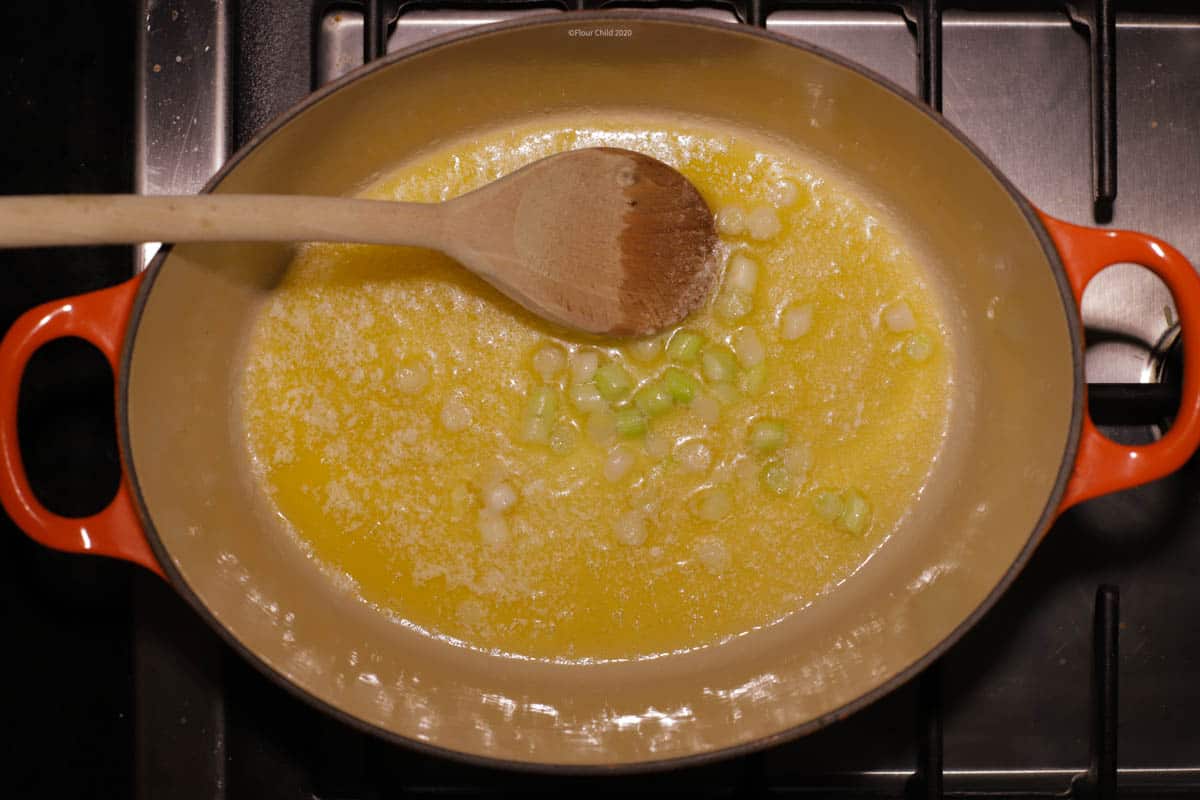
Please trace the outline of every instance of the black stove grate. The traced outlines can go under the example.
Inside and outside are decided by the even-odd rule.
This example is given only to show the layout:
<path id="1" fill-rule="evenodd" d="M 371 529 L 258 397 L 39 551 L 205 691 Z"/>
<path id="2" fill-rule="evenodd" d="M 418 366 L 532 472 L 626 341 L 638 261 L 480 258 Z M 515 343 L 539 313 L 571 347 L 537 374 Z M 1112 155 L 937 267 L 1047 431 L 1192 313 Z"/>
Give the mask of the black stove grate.
<path id="1" fill-rule="evenodd" d="M 564 0 L 544 4 L 505 0 L 450 0 L 366 0 L 362 8 L 364 15 L 364 62 L 368 62 L 386 53 L 386 29 L 408 10 L 432 8 L 456 8 L 487 9 L 543 6 L 563 9 L 668 8 L 710 7 L 730 10 L 743 22 L 763 28 L 770 13 L 786 10 L 852 8 L 893 10 L 902 13 L 916 35 L 920 97 L 938 112 L 942 107 L 942 11 L 948 8 L 979 10 L 1020 8 L 1066 11 L 1073 21 L 1088 32 L 1090 60 L 1092 185 L 1095 222 L 1109 223 L 1117 193 L 1115 0 L 1064 0 L 1057 2 L 998 3 L 975 0 L 948 3 L 941 0 L 878 0 L 829 2 L 818 0 L 719 0 L 692 2 L 685 0 Z"/>
<path id="2" fill-rule="evenodd" d="M 541 777 L 469 766 L 388 744 L 330 719 L 266 679 L 228 649 L 179 598 L 156 578 L 118 565 L 83 562 L 63 576 L 64 557 L 41 553 L 24 540 L 5 552 L 17 592 L 40 586 L 42 601 L 81 575 L 109 574 L 116 634 L 101 634 L 103 602 L 65 635 L 120 651 L 129 632 L 121 610 L 133 608 L 132 665 L 132 688 L 115 681 L 94 691 L 133 695 L 132 723 L 109 728 L 119 745 L 96 749 L 95 761 L 133 745 L 131 785 L 138 797 L 377 798 L 399 796 L 505 796 L 593 790 L 717 797 L 800 795 L 812 797 L 1114 797 L 1117 787 L 1158 796 L 1189 796 L 1200 792 L 1200 765 L 1159 770 L 1141 764 L 1200 764 L 1191 720 L 1197 710 L 1193 675 L 1200 666 L 1200 646 L 1179 597 L 1197 576 L 1200 499 L 1194 489 L 1200 468 L 1195 462 L 1178 475 L 1121 497 L 1098 500 L 1065 516 L 997 608 L 962 643 L 915 680 L 850 719 L 797 742 L 741 758 L 659 775 L 601 778 Z M 949 10 L 1066 12 L 1089 35 L 1093 216 L 1099 221 L 1117 193 L 1114 15 L 1127 12 L 1197 16 L 1194 1 L 1018 0 L 1011 2 L 736 0 L 703 3 L 578 0 L 375 0 L 336 5 L 365 12 L 370 56 L 384 52 L 389 27 L 411 10 L 453 8 L 708 7 L 729 10 L 743 21 L 762 26 L 770 14 L 784 9 L 882 9 L 902 13 L 918 44 L 919 87 L 925 100 L 940 105 L 942 14 Z M 231 13 L 235 57 L 232 132 L 238 145 L 312 90 L 312 48 L 296 44 L 315 41 L 319 20 L 335 5 L 325 0 L 213 0 Z M 963 774 L 962 715 L 973 714 L 992 685 L 971 680 L 1005 655 L 992 651 L 996 639 L 1007 641 L 1018 682 L 1039 681 L 1036 668 L 1063 664 L 1047 684 L 1017 695 L 1054 704 L 1046 716 L 1014 714 L 1018 722 L 1032 718 L 1068 743 L 1058 762 L 1073 768 L 1045 771 L 1025 781 L 1012 770 Z M 1154 385 L 1089 386 L 1097 423 L 1132 424 L 1168 417 L 1179 401 L 1176 387 Z M 112 283 L 118 276 L 85 271 L 69 260 L 74 271 L 11 307 Z M 119 767 L 109 764 L 89 786 L 95 795 L 125 794 Z M 90 584 L 57 600 L 72 606 L 87 607 L 97 586 Z M 47 608 L 44 620 L 75 619 L 76 611 Z M 14 728 L 39 737 L 39 729 L 24 722 L 18 702 Z M 1035 649 L 1058 646 L 1070 659 L 1053 660 Z M 1090 685 L 1084 681 L 1086 650 L 1077 640 L 1091 641 Z M 1118 620 L 1117 582 L 1123 587 L 1125 624 Z M 71 709 L 63 708 L 61 727 L 75 729 Z M 1152 743 L 1138 741 L 1147 724 L 1155 726 Z M 1011 742 L 988 739 L 998 752 L 1014 749 Z M 1125 731 L 1120 770 L 1116 750 L 1119 730 Z M 85 15 L 86 25 L 101 31 L 108 25 Z M 1028 636 L 1037 642 L 1022 649 L 1011 642 Z M 1163 752 L 1162 759 L 1146 759 L 1148 747 Z M 83 695 L 60 690 L 66 704 Z M 35 641 L 34 632 L 22 629 L 22 641 Z M 982 736 L 993 736 L 981 714 Z M 18 777 L 33 770 L 13 764 Z M 37 786 L 62 786 L 49 777 Z M 110 393 L 96 403 L 107 411 Z"/>
<path id="3" fill-rule="evenodd" d="M 261 796 L 340 798 L 378 797 L 396 793 L 444 796 L 565 792 L 600 786 L 607 791 L 639 791 L 655 784 L 698 796 L 762 796 L 779 794 L 869 796 L 891 793 L 894 785 L 878 775 L 832 775 L 798 783 L 777 779 L 771 751 L 655 777 L 578 778 L 549 776 L 532 780 L 528 775 L 467 766 L 398 748 L 351 729 L 293 700 L 227 652 L 219 665 L 201 656 L 191 664 L 210 664 L 217 678 L 183 687 L 197 696 L 187 705 L 205 717 L 201 726 L 212 730 L 211 766 L 200 770 L 211 780 L 196 795 L 211 796 L 230 787 Z M 704 3 L 571 0 L 548 2 L 520 0 L 369 0 L 360 4 L 337 4 L 362 10 L 364 17 L 364 61 L 384 54 L 389 30 L 405 12 L 442 8 L 490 10 L 520 8 L 710 7 L 732 11 L 741 21 L 762 26 L 771 13 L 786 9 L 879 8 L 902 12 L 916 38 L 920 94 L 935 110 L 941 107 L 941 13 L 948 8 L 1013 10 L 1014 3 L 950 3 L 937 0 L 898 0 L 894 2 L 808 2 L 804 0 L 742 0 Z M 1116 587 L 1103 585 L 1097 590 L 1094 611 L 1089 716 L 1079 719 L 1080 735 L 1091 741 L 1089 768 L 1066 782 L 1068 795 L 1081 798 L 1114 798 L 1117 779 L 1118 596 Z M 1091 75 L 1091 134 L 1093 209 L 1098 222 L 1108 219 L 1116 193 L 1116 152 L 1114 0 L 1080 0 L 1076 2 L 1018 2 L 1020 9 L 1064 11 L 1088 33 Z M 916 680 L 887 699 L 914 728 L 896 735 L 911 738 L 911 776 L 902 784 L 905 797 L 932 798 L 945 796 L 943 739 L 945 683 L 941 664 L 935 663 Z M 1092 386 L 1099 422 L 1162 420 L 1177 404 L 1177 387 L 1100 386 Z M 239 139 L 244 142 L 262 122 L 299 99 L 311 86 L 297 85 L 295 63 L 256 63 L 243 77 L 273 86 L 269 107 L 245 108 L 263 94 L 251 91 L 238 110 Z M 243 51 L 282 34 L 276 28 L 264 34 L 261 26 L 279 19 L 266 1 L 241 10 L 239 30 Z M 178 785 L 175 777 L 189 765 L 179 762 L 172 767 L 139 772 L 141 794 L 155 797 Z M 317 22 L 333 6 L 318 2 L 311 7 L 309 36 L 315 38 Z M 997 789 L 983 779 L 978 790 L 954 790 L 957 797 L 994 796 Z M 175 660 L 175 654 L 145 653 L 139 672 L 155 669 L 154 659 Z M 175 625 L 199 627 L 181 605 Z M 142 738 L 141 753 L 156 748 L 150 727 Z M 192 632 L 224 653 L 213 635 L 202 629 Z M 1024 796 L 1062 796 L 1062 791 L 1029 790 Z M 176 751 L 177 761 L 191 761 L 193 756 Z"/>
<path id="4" fill-rule="evenodd" d="M 699 796 L 762 796 L 780 794 L 866 796 L 892 793 L 896 784 L 879 775 L 831 775 L 800 783 L 778 779 L 768 752 L 654 777 L 582 778 L 542 777 L 467 766 L 393 747 L 298 704 L 228 653 L 212 686 L 192 685 L 198 699 L 188 705 L 206 714 L 204 725 L 227 731 L 224 747 L 213 749 L 212 782 L 200 795 L 229 786 L 269 796 L 311 795 L 322 798 L 378 797 L 393 793 L 450 795 L 505 794 L 531 790 L 541 793 L 574 791 L 599 785 L 607 791 L 639 791 L 654 783 Z M 543 2 L 520 0 L 367 0 L 361 4 L 337 5 L 362 10 L 364 59 L 369 62 L 385 53 L 390 28 L 409 11 L 443 8 L 490 10 L 520 8 L 710 7 L 731 11 L 743 22 L 763 26 L 769 14 L 785 9 L 878 8 L 901 12 L 916 37 L 920 94 L 934 109 L 941 108 L 941 14 L 946 8 L 1013 8 L 1013 3 L 944 3 L 937 0 L 899 0 L 895 2 L 807 2 L 803 0 L 741 0 L 704 3 L 640 2 L 633 0 Z M 1117 588 L 1101 585 L 1096 594 L 1092 645 L 1093 659 L 1090 716 L 1079 720 L 1080 736 L 1090 739 L 1090 767 L 1066 782 L 1071 797 L 1113 798 L 1117 779 Z M 1110 0 L 1084 0 L 1076 3 L 1027 1 L 1021 8 L 1064 11 L 1089 33 L 1092 93 L 1093 204 L 1097 221 L 1103 221 L 1116 194 L 1114 2 Z M 896 716 L 915 727 L 897 735 L 911 738 L 911 776 L 901 784 L 904 797 L 933 798 L 945 796 L 943 734 L 945 689 L 941 664 L 937 663 L 887 701 L 900 707 Z M 1096 387 L 1100 423 L 1111 417 L 1162 420 L 1177 404 L 1177 388 Z M 259 7 L 247 22 L 244 9 L 240 36 L 263 43 L 254 26 L 272 18 Z M 174 770 L 141 774 L 143 795 L 155 796 L 169 787 L 153 780 L 157 773 L 168 781 Z M 296 96 L 273 94 L 273 102 L 284 109 L 311 87 L 296 87 L 294 71 L 281 85 L 297 88 Z M 241 141 L 252 133 L 244 121 L 265 119 L 262 109 L 238 109 Z M 983 780 L 979 790 L 955 790 L 954 797 L 992 796 L 996 790 Z M 310 35 L 314 37 L 318 20 L 334 6 L 318 2 L 312 7 Z M 264 713 L 242 714 L 244 701 L 266 707 L 272 722 L 264 725 Z M 270 74 L 271 65 L 257 64 L 254 79 L 280 85 Z M 1062 791 L 1030 790 L 1026 796 L 1062 796 Z M 214 641 L 212 647 L 221 648 L 210 632 L 195 632 Z"/>

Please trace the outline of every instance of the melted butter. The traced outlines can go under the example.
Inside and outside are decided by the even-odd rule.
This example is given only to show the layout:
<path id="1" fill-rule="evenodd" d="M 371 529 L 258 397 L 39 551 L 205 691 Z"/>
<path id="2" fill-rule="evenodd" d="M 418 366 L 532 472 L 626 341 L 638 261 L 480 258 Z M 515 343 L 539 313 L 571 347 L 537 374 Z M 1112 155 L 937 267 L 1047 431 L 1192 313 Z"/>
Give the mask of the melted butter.
<path id="1" fill-rule="evenodd" d="M 744 234 L 723 237 L 726 248 L 745 254 L 760 266 L 750 314 L 733 322 L 710 308 L 683 326 L 716 342 L 735 343 L 738 328 L 753 328 L 766 354 L 761 388 L 718 388 L 694 365 L 684 365 L 702 384 L 708 408 L 678 406 L 651 421 L 646 438 L 599 443 L 589 435 L 588 417 L 570 404 L 568 368 L 547 380 L 534 367 L 534 354 L 549 344 L 567 354 L 590 350 L 623 365 L 638 383 L 656 379 L 668 364 L 664 354 L 636 357 L 629 344 L 577 338 L 538 321 L 439 254 L 421 250 L 321 244 L 305 246 L 256 319 L 248 347 L 242 402 L 246 439 L 260 481 L 301 545 L 333 574 L 346 574 L 361 599 L 421 630 L 471 647 L 529 658 L 581 660 L 642 658 L 702 646 L 778 621 L 850 575 L 895 529 L 926 480 L 944 434 L 953 373 L 940 311 L 917 263 L 901 241 L 835 182 L 771 143 L 735 139 L 730 132 L 649 120 L 640 125 L 551 125 L 478 137 L 404 164 L 366 189 L 363 196 L 433 202 L 456 196 L 545 155 L 575 147 L 607 145 L 643 151 L 673 165 L 696 184 L 712 208 L 772 209 L 780 232 L 764 242 Z M 555 423 L 567 449 L 520 440 L 528 394 L 542 385 L 557 393 Z M 819 515 L 817 498 L 850 490 L 868 500 L 870 524 L 859 534 Z M 772 456 L 755 455 L 747 440 L 753 419 L 784 420 L 788 446 Z M 914 333 L 893 333 L 879 321 L 885 308 L 900 300 L 912 311 L 923 361 L 912 358 Z M 496 528 L 496 514 L 480 516 L 486 496 L 500 483 L 517 495 Z M 787 308 L 811 308 L 811 329 L 792 341 L 780 335 Z M 607 480 L 603 468 L 614 446 L 627 448 L 633 463 L 617 481 Z M 766 462 L 787 462 L 789 481 L 782 496 L 764 487 Z"/>

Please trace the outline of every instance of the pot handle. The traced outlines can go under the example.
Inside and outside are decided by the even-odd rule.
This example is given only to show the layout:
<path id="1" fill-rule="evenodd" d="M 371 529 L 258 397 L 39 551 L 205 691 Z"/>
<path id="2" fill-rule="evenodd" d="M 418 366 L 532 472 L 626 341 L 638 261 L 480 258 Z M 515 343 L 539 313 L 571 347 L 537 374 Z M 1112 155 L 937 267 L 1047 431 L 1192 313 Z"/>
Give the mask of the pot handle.
<path id="1" fill-rule="evenodd" d="M 119 359 L 135 296 L 143 278 L 139 276 L 117 286 L 48 303 L 29 310 L 16 321 L 0 343 L 0 502 L 13 520 L 29 536 L 43 545 L 73 553 L 94 553 L 125 559 L 164 575 L 145 536 L 134 505 L 128 476 L 123 472 L 115 497 L 106 508 L 93 516 L 71 519 L 52 513 L 37 500 L 28 481 L 20 451 L 17 415 L 20 383 L 29 358 L 43 345 L 58 338 L 79 337 L 91 343 L 102 352 L 112 368 L 115 384 L 119 386 Z"/>
<path id="2" fill-rule="evenodd" d="M 1180 408 L 1171 429 L 1157 442 L 1139 446 L 1118 445 L 1099 432 L 1085 409 L 1080 443 L 1075 465 L 1058 512 L 1091 498 L 1136 486 L 1162 477 L 1184 466 L 1200 445 L 1200 277 L 1185 257 L 1176 249 L 1159 239 L 1137 232 L 1091 228 L 1067 223 L 1040 212 L 1041 220 L 1056 245 L 1077 303 L 1081 303 L 1086 284 L 1101 270 L 1115 263 L 1136 263 L 1153 271 L 1170 289 L 1178 311 L 1184 355 L 1183 381 Z"/>

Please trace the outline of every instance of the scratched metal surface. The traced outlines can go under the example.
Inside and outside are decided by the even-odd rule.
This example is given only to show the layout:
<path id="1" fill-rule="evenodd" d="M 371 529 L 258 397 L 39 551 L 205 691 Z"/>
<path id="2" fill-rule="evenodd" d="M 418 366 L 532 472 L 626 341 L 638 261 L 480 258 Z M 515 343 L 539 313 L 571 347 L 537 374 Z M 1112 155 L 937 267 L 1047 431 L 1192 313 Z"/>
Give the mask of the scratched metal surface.
<path id="1" fill-rule="evenodd" d="M 229 156 L 233 150 L 231 5 L 223 0 L 186 3 L 161 3 L 148 0 L 141 4 L 135 82 L 135 130 L 134 191 L 143 194 L 187 194 L 196 193 Z M 159 247 L 155 242 L 141 247 L 135 255 L 135 270 L 143 270 Z"/>
<path id="2" fill-rule="evenodd" d="M 1080 224 L 1090 224 L 1087 41 L 1064 14 L 1004 14 L 950 11 L 944 17 L 944 108 L 946 116 L 965 131 L 1037 205 L 1052 214 Z M 1200 90 L 1200 21 L 1123 15 L 1118 20 L 1118 149 L 1119 193 L 1112 226 L 1147 230 L 1173 243 L 1195 262 L 1200 262 L 1200 147 L 1197 141 L 1200 115 L 1195 99 Z M 1164 285 L 1147 271 L 1131 264 L 1106 269 L 1088 288 L 1083 311 L 1089 328 L 1088 379 L 1093 382 L 1137 382 L 1149 379 L 1148 356 L 1174 321 L 1173 303 Z"/>

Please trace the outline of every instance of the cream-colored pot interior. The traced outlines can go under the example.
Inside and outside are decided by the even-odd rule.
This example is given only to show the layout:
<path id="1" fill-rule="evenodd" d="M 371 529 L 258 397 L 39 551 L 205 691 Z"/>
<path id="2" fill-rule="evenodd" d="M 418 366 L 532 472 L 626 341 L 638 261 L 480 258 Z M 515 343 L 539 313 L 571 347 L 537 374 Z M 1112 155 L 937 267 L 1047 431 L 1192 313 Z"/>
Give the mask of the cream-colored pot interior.
<path id="1" fill-rule="evenodd" d="M 1038 225 L 1002 181 L 955 135 L 894 90 L 825 57 L 742 28 L 660 15 L 625 18 L 570 14 L 445 42 L 375 67 L 306 104 L 240 157 L 220 181 L 216 191 L 343 194 L 417 151 L 475 129 L 573 111 L 634 109 L 697 114 L 788 140 L 843 172 L 925 252 L 942 285 L 959 362 L 950 441 L 911 517 L 874 559 L 839 588 L 786 622 L 704 651 L 639 663 L 575 666 L 505 660 L 464 651 L 413 633 L 339 594 L 279 533 L 249 484 L 234 405 L 240 339 L 255 308 L 288 260 L 288 248 L 271 246 L 179 246 L 158 263 L 145 286 L 127 357 L 125 443 L 152 541 L 173 581 L 245 651 L 319 703 L 388 734 L 477 757 L 559 765 L 628 765 L 701 755 L 812 729 L 855 709 L 904 677 L 974 617 L 1050 522 L 1074 448 L 1081 385 L 1073 309 Z M 630 36 L 578 36 L 572 30 L 628 29 Z"/>

